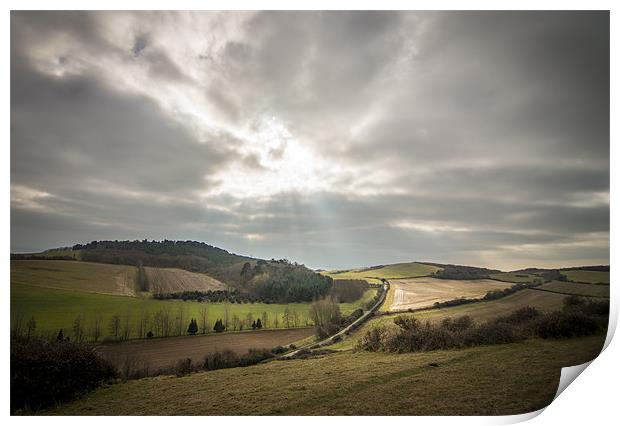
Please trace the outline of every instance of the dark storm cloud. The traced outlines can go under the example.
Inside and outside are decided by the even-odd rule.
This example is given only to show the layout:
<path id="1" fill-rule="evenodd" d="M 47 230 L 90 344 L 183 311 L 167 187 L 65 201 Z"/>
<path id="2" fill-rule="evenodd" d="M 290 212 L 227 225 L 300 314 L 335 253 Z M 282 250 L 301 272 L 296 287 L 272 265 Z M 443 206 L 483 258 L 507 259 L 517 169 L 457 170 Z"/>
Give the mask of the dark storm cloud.
<path id="1" fill-rule="evenodd" d="M 509 268 L 609 262 L 609 16 L 607 12 L 299 12 L 221 13 L 24 12 L 11 14 L 11 129 L 12 249 L 30 250 L 98 238 L 192 238 L 261 257 L 286 257 L 315 266 L 342 267 L 413 260 L 468 263 Z"/>
<path id="2" fill-rule="evenodd" d="M 101 185 L 115 185 L 131 190 L 167 194 L 181 195 L 204 189 L 204 177 L 227 159 L 227 147 L 214 144 L 199 143 L 183 128 L 166 117 L 151 100 L 136 96 L 130 96 L 107 89 L 92 79 L 80 77 L 51 78 L 29 70 L 13 68 L 14 76 L 12 87 L 12 176 L 14 180 L 35 187 L 42 184 L 54 192 L 68 190 L 80 180 L 90 180 Z"/>

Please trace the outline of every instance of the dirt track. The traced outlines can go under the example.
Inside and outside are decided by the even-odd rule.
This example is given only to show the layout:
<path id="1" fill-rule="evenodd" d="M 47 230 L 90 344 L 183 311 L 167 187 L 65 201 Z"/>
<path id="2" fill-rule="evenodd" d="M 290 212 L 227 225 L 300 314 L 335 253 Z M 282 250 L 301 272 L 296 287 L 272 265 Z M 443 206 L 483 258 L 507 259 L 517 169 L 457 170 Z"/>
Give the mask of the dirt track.
<path id="1" fill-rule="evenodd" d="M 309 336 L 314 332 L 314 328 L 294 328 L 290 329 L 268 330 L 214 334 L 203 336 L 195 336 L 177 337 L 104 344 L 96 349 L 107 359 L 120 368 L 128 361 L 142 365 L 146 363 L 153 369 L 166 367 L 184 358 L 191 358 L 193 363 L 200 363 L 206 354 L 220 350 L 229 349 L 239 354 L 245 353 L 249 348 L 272 348 L 279 345 L 284 346 Z"/>

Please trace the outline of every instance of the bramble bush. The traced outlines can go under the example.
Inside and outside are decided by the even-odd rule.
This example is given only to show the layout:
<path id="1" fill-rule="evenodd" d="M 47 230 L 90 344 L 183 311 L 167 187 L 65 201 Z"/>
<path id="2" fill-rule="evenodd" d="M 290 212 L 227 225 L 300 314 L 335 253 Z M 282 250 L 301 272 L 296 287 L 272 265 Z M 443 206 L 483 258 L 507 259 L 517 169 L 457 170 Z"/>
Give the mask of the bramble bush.
<path id="1" fill-rule="evenodd" d="M 91 345 L 53 339 L 49 340 L 38 337 L 29 338 L 15 338 L 11 340 L 10 370 L 11 368 L 11 413 L 21 409 L 36 410 L 69 400 L 84 392 L 94 389 L 104 382 L 113 380 L 118 377 L 118 373 L 112 365 L 97 354 Z"/>
<path id="2" fill-rule="evenodd" d="M 384 326 L 375 327 L 367 331 L 358 342 L 356 346 L 357 350 L 396 352 L 417 352 L 519 342 L 529 337 L 552 338 L 566 338 L 590 335 L 605 329 L 607 325 L 609 308 L 609 301 L 594 301 L 579 297 L 570 297 L 565 300 L 565 304 L 562 310 L 549 313 L 542 313 L 535 308 L 527 306 L 516 310 L 509 314 L 478 325 L 468 315 L 455 318 L 447 318 L 438 323 L 422 322 L 411 316 L 398 316 L 393 320 L 396 327 L 388 328 Z"/>

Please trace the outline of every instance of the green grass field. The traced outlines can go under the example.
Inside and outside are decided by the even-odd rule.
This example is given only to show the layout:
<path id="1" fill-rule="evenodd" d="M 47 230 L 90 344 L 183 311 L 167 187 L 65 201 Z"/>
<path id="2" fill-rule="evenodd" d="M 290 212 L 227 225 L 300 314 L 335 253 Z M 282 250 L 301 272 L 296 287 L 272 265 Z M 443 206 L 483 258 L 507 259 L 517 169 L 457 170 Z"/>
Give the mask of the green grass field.
<path id="1" fill-rule="evenodd" d="M 56 415 L 361 415 L 504 415 L 525 413 L 542 408 L 551 402 L 557 390 L 561 367 L 580 364 L 595 358 L 600 351 L 604 339 L 603 335 L 577 339 L 551 340 L 532 339 L 521 343 L 479 347 L 470 349 L 401 354 L 341 352 L 303 360 L 275 361 L 250 367 L 203 372 L 180 378 L 170 377 L 149 378 L 111 385 L 95 391 L 78 400 L 42 413 Z M 439 367 L 431 367 L 428 363 L 436 363 Z"/>
<path id="2" fill-rule="evenodd" d="M 490 278 L 497 280 L 510 282 L 517 283 L 532 283 L 536 279 L 540 279 L 540 277 L 534 274 L 519 273 L 511 272 L 503 272 L 501 273 L 491 274 Z"/>
<path id="3" fill-rule="evenodd" d="M 131 296 L 135 295 L 136 278 L 137 268 L 130 266 L 71 261 L 45 260 L 12 260 L 11 265 L 11 284 L 26 285 L 76 291 L 107 294 Z"/>
<path id="4" fill-rule="evenodd" d="M 565 270 L 561 273 L 567 276 L 568 280 L 575 282 L 590 283 L 592 284 L 597 283 L 610 283 L 610 273 L 605 271 L 598 271 L 576 270 Z"/>
<path id="5" fill-rule="evenodd" d="M 87 329 L 98 317 L 102 319 L 103 336 L 109 336 L 108 324 L 113 315 L 118 313 L 123 319 L 128 318 L 132 329 L 131 337 L 136 337 L 137 324 L 143 313 L 148 312 L 153 315 L 162 309 L 169 309 L 172 319 L 179 315 L 179 309 L 183 309 L 184 322 L 189 323 L 190 318 L 199 318 L 201 309 L 206 306 L 208 310 L 208 319 L 212 326 L 217 318 L 225 318 L 226 304 L 229 311 L 229 321 L 235 315 L 244 320 L 248 313 L 258 319 L 264 311 L 268 314 L 270 328 L 275 326 L 274 319 L 278 316 L 279 328 L 285 327 L 284 313 L 287 306 L 291 314 L 290 326 L 293 326 L 293 313 L 297 313 L 297 326 L 304 326 L 311 323 L 308 314 L 310 303 L 275 304 L 253 303 L 241 304 L 205 303 L 177 300 L 158 300 L 147 298 L 128 297 L 62 290 L 11 283 L 11 319 L 12 327 L 20 318 L 23 322 L 33 316 L 37 324 L 36 332 L 41 334 L 56 333 L 62 328 L 66 334 L 70 335 L 74 319 L 82 314 Z M 344 303 L 340 305 L 342 314 L 347 315 L 374 297 L 375 290 L 368 290 L 362 299 L 352 303 Z"/>
<path id="6" fill-rule="evenodd" d="M 434 266 L 422 264 L 414 262 L 408 263 L 400 263 L 388 265 L 375 269 L 356 269 L 344 271 L 326 271 L 322 273 L 336 279 L 362 279 L 375 284 L 381 282 L 379 278 L 384 278 L 388 279 L 393 278 L 409 278 L 427 276 L 440 269 Z"/>

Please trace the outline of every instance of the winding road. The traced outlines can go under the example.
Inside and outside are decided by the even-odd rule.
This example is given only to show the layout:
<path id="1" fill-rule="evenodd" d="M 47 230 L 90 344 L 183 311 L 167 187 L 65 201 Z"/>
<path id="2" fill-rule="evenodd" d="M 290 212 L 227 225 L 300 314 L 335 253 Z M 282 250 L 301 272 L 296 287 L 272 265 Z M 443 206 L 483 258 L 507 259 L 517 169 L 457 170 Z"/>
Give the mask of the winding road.
<path id="1" fill-rule="evenodd" d="M 293 357 L 301 351 L 305 349 L 316 348 L 333 344 L 337 342 L 344 337 L 347 333 L 356 329 L 357 328 L 372 316 L 385 300 L 389 289 L 389 282 L 386 280 L 382 288 L 382 292 L 376 303 L 366 312 L 362 316 L 346 327 L 335 334 L 319 342 L 306 345 L 293 351 L 283 355 L 279 359 L 285 359 Z"/>

